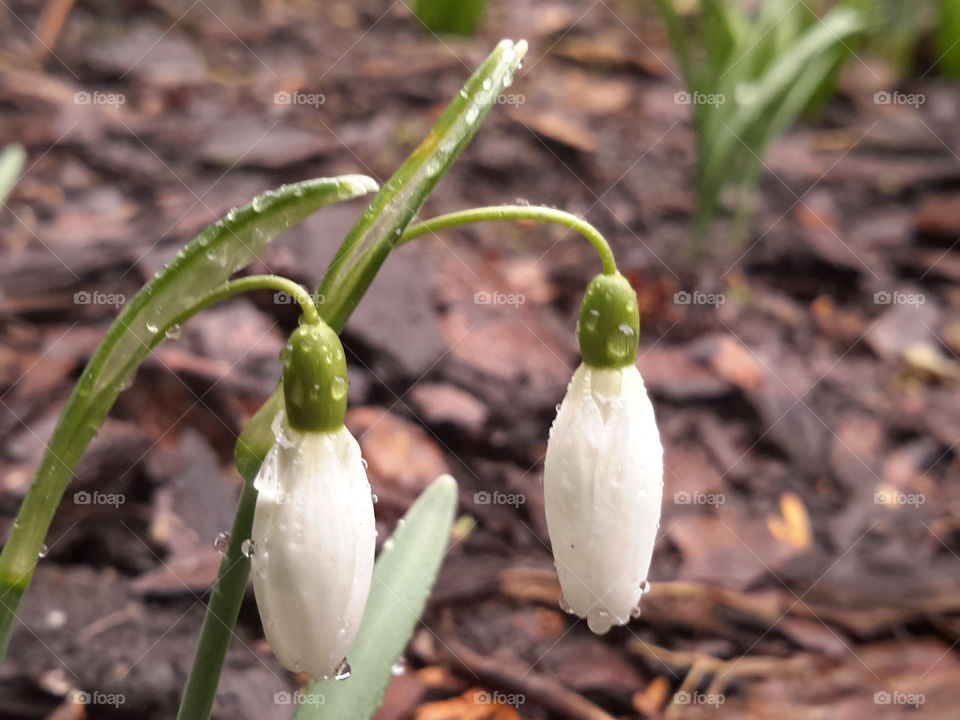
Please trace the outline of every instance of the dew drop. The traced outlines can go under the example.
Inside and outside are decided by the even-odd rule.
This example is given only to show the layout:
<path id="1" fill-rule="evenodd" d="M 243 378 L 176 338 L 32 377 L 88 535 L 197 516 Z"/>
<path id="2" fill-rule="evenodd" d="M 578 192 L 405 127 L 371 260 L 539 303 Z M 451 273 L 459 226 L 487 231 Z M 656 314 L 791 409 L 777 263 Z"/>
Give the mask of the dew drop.
<path id="1" fill-rule="evenodd" d="M 368 462 L 365 458 L 361 458 L 361 463 L 365 471 L 368 469 Z"/>
<path id="2" fill-rule="evenodd" d="M 634 619 L 639 618 L 641 614 L 641 605 L 638 603 L 635 607 L 631 609 L 630 613 L 630 617 Z"/>
<path id="3" fill-rule="evenodd" d="M 230 536 L 229 532 L 223 531 L 218 534 L 214 540 L 213 545 L 216 550 L 221 554 L 225 554 L 227 551 L 229 546 Z"/>
<path id="4" fill-rule="evenodd" d="M 41 558 L 39 559 L 45 558 L 48 553 L 48 548 L 46 544 L 42 544 L 38 553 L 38 558 Z"/>
<path id="5" fill-rule="evenodd" d="M 612 626 L 609 614 L 606 610 L 599 610 L 589 615 L 587 619 L 589 629 L 595 634 L 600 635 L 607 633 Z"/>
<path id="6" fill-rule="evenodd" d="M 253 540 L 248 538 L 243 541 L 241 545 L 241 551 L 244 556 L 248 558 L 252 558 L 255 553 L 255 544 Z"/>
<path id="7" fill-rule="evenodd" d="M 391 675 L 395 677 L 400 676 L 404 674 L 406 670 L 406 666 L 405 659 L 401 656 L 395 660 L 391 668 Z"/>
<path id="8" fill-rule="evenodd" d="M 148 322 L 146 325 L 146 329 L 150 334 L 155 333 L 158 331 L 158 327 L 156 324 Z"/>
<path id="9" fill-rule="evenodd" d="M 339 681 L 348 679 L 351 675 L 351 668 L 346 658 L 345 657 L 337 668 L 335 672 L 334 678 Z"/>
<path id="10" fill-rule="evenodd" d="M 492 83 L 491 79 L 488 78 L 483 81 L 482 86 L 484 90 L 488 90 L 492 87 Z"/>
<path id="11" fill-rule="evenodd" d="M 569 604 L 564 597 L 561 596 L 559 603 L 561 610 L 565 613 L 573 615 L 575 612 Z"/>
<path id="12" fill-rule="evenodd" d="M 371 499 L 373 503 L 373 504 L 377 504 L 379 500 L 378 496 L 375 492 L 371 492 Z"/>
<path id="13" fill-rule="evenodd" d="M 179 339 L 182 333 L 182 325 L 176 324 L 167 329 L 164 336 L 168 339 L 174 340 Z"/>
<path id="14" fill-rule="evenodd" d="M 651 586 L 649 581 L 644 580 L 640 587 L 641 594 L 646 594 L 650 592 Z"/>
<path id="15" fill-rule="evenodd" d="M 348 389 L 348 382 L 342 377 L 336 376 L 333 380 L 330 390 L 331 398 L 335 401 L 342 400 L 347 395 Z"/>

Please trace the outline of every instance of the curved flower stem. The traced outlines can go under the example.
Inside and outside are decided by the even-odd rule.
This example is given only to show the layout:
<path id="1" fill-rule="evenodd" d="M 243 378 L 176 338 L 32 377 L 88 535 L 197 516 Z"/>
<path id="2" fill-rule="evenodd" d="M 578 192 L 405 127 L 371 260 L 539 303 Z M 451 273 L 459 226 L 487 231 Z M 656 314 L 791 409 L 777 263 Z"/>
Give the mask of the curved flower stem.
<path id="1" fill-rule="evenodd" d="M 203 307 L 235 294 L 256 289 L 271 289 L 287 293 L 300 305 L 305 321 L 311 324 L 318 324 L 321 320 L 312 297 L 303 286 L 285 277 L 274 275 L 254 275 L 236 279 L 226 284 L 222 290 L 211 294 L 202 299 L 199 303 L 205 303 Z"/>
<path id="2" fill-rule="evenodd" d="M 442 215 L 408 227 L 397 245 L 401 245 L 420 236 L 443 229 L 480 221 L 514 219 L 525 219 L 543 223 L 552 222 L 561 224 L 583 235 L 593 246 L 600 257 L 605 275 L 618 273 L 614 256 L 607 241 L 599 231 L 584 219 L 568 212 L 541 206 L 506 205 L 475 208 Z"/>
<path id="3" fill-rule="evenodd" d="M 43 541 L 30 535 L 11 533 L 5 548 L 10 569 L 6 574 L 0 574 L 0 604 L 4 612 L 0 613 L 0 655 L 4 654 L 10 638 L 10 630 L 16 618 L 15 610 L 28 585 L 39 557 L 35 548 Z M 167 332 L 209 306 L 242 292 L 258 289 L 271 289 L 288 293 L 297 300 L 309 322 L 320 322 L 320 318 L 309 294 L 302 286 L 286 278 L 272 275 L 254 275 L 227 282 L 206 295 L 158 329 L 150 346 L 151 350 L 162 342 Z M 18 526 L 26 528 L 45 528 L 49 526 L 49 516 L 56 506 L 38 502 L 31 504 L 25 503 L 17 520 Z"/>

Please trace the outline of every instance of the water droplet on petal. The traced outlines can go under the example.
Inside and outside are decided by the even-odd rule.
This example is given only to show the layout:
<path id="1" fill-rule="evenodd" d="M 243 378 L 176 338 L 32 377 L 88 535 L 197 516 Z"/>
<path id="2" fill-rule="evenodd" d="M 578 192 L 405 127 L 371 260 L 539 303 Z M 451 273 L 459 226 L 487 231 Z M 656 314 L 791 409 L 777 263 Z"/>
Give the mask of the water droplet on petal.
<path id="1" fill-rule="evenodd" d="M 365 471 L 368 469 L 368 462 L 365 458 L 361 458 L 361 463 Z"/>
<path id="2" fill-rule="evenodd" d="M 650 592 L 651 586 L 649 581 L 644 580 L 640 587 L 641 594 L 646 594 Z"/>
<path id="3" fill-rule="evenodd" d="M 252 558 L 255 553 L 255 544 L 253 540 L 248 538 L 243 541 L 241 545 L 241 551 L 244 556 L 248 558 Z"/>
<path id="4" fill-rule="evenodd" d="M 228 550 L 230 538 L 230 532 L 223 531 L 217 535 L 213 543 L 214 548 L 221 554 L 225 554 Z"/>
<path id="5" fill-rule="evenodd" d="M 379 499 L 377 494 L 373 491 L 371 494 L 371 499 L 373 503 L 374 504 L 378 503 Z"/>
<path id="6" fill-rule="evenodd" d="M 589 629 L 595 634 L 600 635 L 607 633 L 612 626 L 609 613 L 605 610 L 599 610 L 589 614 L 587 620 Z"/>
<path id="7" fill-rule="evenodd" d="M 395 677 L 403 675 L 406 670 L 406 666 L 405 659 L 401 656 L 395 660 L 391 668 L 391 674 Z"/>
<path id="8" fill-rule="evenodd" d="M 571 615 L 576 614 L 575 612 L 569 604 L 564 597 L 561 597 L 559 603 L 560 608 L 563 612 Z"/>

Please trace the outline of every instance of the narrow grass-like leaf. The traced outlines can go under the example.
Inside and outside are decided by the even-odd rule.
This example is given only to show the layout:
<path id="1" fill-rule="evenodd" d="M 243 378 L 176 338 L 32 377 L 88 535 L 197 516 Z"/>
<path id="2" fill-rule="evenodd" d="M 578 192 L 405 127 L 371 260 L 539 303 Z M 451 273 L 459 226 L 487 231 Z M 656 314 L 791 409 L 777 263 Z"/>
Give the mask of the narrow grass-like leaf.
<path id="1" fill-rule="evenodd" d="M 768 0 L 751 14 L 735 3 L 725 3 L 720 0 L 699 0 L 700 17 L 689 41 L 688 31 L 669 0 L 656 0 L 693 99 L 692 111 L 696 132 L 697 166 L 694 234 L 697 244 L 705 238 L 725 188 L 739 192 L 738 220 L 733 227 L 733 237 L 739 240 L 768 145 L 831 87 L 831 80 L 851 53 L 845 42 L 867 26 L 863 13 L 849 7 L 836 7 L 820 20 L 809 6 L 789 0 Z"/>
<path id="2" fill-rule="evenodd" d="M 10 144 L 5 147 L 0 155 L 0 204 L 4 203 L 10 192 L 22 173 L 26 157 L 25 149 L 20 144 Z"/>
<path id="3" fill-rule="evenodd" d="M 296 720 L 366 720 L 374 717 L 392 676 L 392 669 L 400 659 L 415 629 L 445 554 L 456 505 L 457 485 L 453 478 L 447 475 L 437 479 L 425 490 L 408 511 L 392 537 L 386 542 L 376 563 L 370 595 L 357 639 L 349 655 L 352 674 L 348 680 L 329 680 L 312 683 L 305 690 L 307 702 L 301 704 L 295 716 Z"/>
<path id="4" fill-rule="evenodd" d="M 341 329 L 381 265 L 431 191 L 474 136 L 483 120 L 505 88 L 509 87 L 526 51 L 526 42 L 505 40 L 500 42 L 449 105 L 428 135 L 386 183 L 348 234 L 324 278 L 319 290 L 325 301 L 318 309 L 326 322 L 337 331 Z"/>
<path id="5" fill-rule="evenodd" d="M 326 205 L 359 196 L 376 189 L 376 182 L 365 176 L 353 175 L 306 181 L 260 195 L 250 204 L 234 211 L 199 234 L 134 297 L 110 327 L 106 337 L 84 371 L 59 420 L 0 558 L 0 658 L 5 654 L 17 605 L 30 581 L 37 558 L 54 513 L 72 475 L 73 469 L 118 395 L 130 381 L 141 361 L 164 339 L 168 329 L 188 310 L 224 284 L 232 274 L 256 258 L 276 235 Z"/>

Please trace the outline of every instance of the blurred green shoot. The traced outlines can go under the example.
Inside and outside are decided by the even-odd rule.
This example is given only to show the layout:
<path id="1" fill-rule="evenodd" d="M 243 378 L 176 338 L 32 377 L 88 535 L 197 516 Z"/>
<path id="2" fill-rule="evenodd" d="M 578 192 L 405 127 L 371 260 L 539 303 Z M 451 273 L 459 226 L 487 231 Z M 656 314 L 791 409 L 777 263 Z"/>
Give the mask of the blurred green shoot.
<path id="1" fill-rule="evenodd" d="M 941 0 L 937 37 L 938 41 L 939 66 L 942 76 L 952 79 L 960 79 L 960 0 Z"/>
<path id="2" fill-rule="evenodd" d="M 742 243 L 754 208 L 757 187 L 769 146 L 808 109 L 837 70 L 851 55 L 846 43 L 867 25 L 860 11 L 838 6 L 819 18 L 807 5 L 790 0 L 766 0 L 756 12 L 748 12 L 741 3 L 718 0 L 698 0 L 695 17 L 681 16 L 672 0 L 656 0 L 688 90 L 675 95 L 677 102 L 691 105 L 696 137 L 697 162 L 694 237 L 695 249 L 702 249 L 726 194 L 734 195 L 735 218 L 729 234 L 734 243 Z"/>
<path id="3" fill-rule="evenodd" d="M 486 7 L 486 0 L 417 0 L 414 10 L 416 16 L 423 26 L 432 32 L 443 34 L 473 35 L 481 21 Z"/>
<path id="4" fill-rule="evenodd" d="M 4 203 L 10 192 L 18 180 L 22 172 L 26 157 L 23 147 L 18 144 L 10 144 L 5 147 L 0 155 L 0 204 Z"/>

